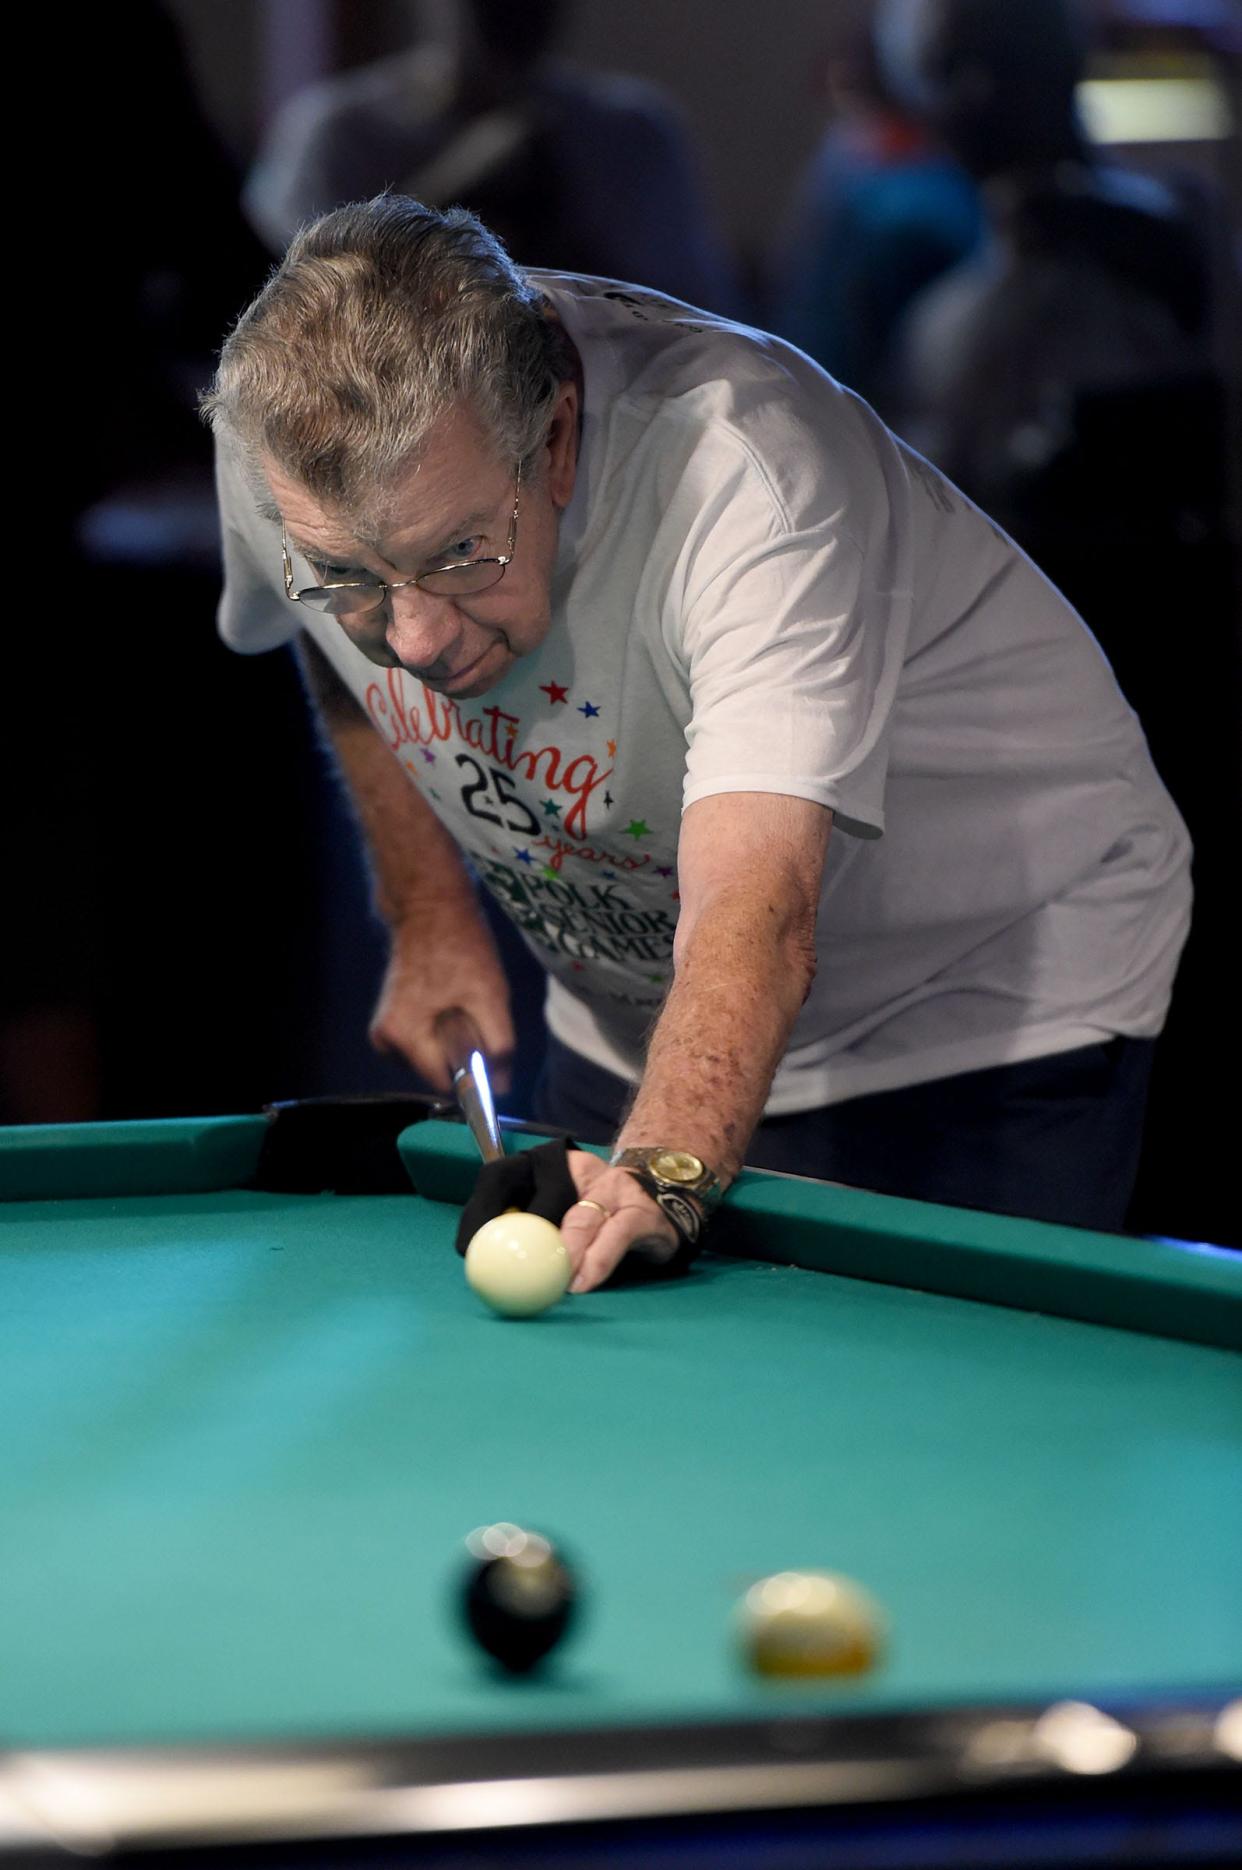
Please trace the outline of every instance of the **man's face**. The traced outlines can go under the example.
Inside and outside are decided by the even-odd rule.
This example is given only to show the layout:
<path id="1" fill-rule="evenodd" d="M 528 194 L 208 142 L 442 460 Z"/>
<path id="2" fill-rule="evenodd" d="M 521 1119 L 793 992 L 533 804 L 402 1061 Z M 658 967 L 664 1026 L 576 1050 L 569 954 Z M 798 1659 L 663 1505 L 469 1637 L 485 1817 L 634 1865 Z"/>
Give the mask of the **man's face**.
<path id="1" fill-rule="evenodd" d="M 389 593 L 380 608 L 338 616 L 337 623 L 364 654 L 381 667 L 399 666 L 438 692 L 457 698 L 470 699 L 492 690 L 520 657 L 539 647 L 551 623 L 550 592 L 560 516 L 572 493 L 576 460 L 578 395 L 572 382 L 561 386 L 548 441 L 523 472 L 513 556 L 498 584 L 476 595 L 433 595 L 412 584 Z M 451 561 L 505 554 L 509 548 L 517 463 L 498 456 L 469 411 L 457 410 L 440 421 L 418 463 L 397 484 L 381 529 L 374 537 L 360 538 L 347 520 L 267 461 L 265 472 L 294 556 L 295 583 L 304 582 L 299 561 L 309 561 L 317 579 L 336 583 L 369 578 L 397 584 Z"/>

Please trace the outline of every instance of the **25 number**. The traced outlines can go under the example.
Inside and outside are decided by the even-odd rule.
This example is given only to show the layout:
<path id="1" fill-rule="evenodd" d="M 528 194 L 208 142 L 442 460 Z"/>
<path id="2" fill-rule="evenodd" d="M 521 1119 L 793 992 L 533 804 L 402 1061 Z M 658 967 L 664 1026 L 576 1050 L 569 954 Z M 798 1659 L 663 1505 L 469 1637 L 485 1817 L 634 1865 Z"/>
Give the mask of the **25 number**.
<path id="1" fill-rule="evenodd" d="M 463 786 L 462 797 L 467 811 L 477 819 L 502 827 L 518 835 L 533 837 L 540 833 L 539 822 L 529 808 L 517 795 L 513 778 L 501 770 L 483 767 L 469 755 L 463 753 L 456 756 L 456 765 L 472 774 L 472 782 Z M 501 810 L 518 814 L 515 818 L 487 808 L 498 803 Z"/>

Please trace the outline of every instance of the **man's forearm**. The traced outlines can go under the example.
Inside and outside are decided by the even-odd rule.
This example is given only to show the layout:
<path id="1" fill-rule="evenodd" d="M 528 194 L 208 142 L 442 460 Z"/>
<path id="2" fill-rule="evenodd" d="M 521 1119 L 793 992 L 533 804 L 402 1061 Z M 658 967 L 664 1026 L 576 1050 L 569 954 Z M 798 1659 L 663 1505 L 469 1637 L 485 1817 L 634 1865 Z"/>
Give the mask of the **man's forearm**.
<path id="1" fill-rule="evenodd" d="M 375 1047 L 402 1055 L 424 1080 L 443 1092 L 449 1088 L 448 1063 L 436 1022 L 446 1011 L 464 1012 L 473 1023 L 492 1066 L 496 1090 L 506 1090 L 514 1040 L 507 981 L 458 848 L 323 656 L 308 640 L 299 651 L 307 683 L 335 754 L 370 857 L 376 906 L 390 929 L 390 955 L 369 1029 Z"/>
<path id="2" fill-rule="evenodd" d="M 365 842 L 371 865 L 377 912 L 392 929 L 415 920 L 433 920 L 463 909 L 477 917 L 477 900 L 455 843 L 373 728 L 363 710 L 312 640 L 303 636 L 296 648 L 307 689 L 332 749 Z"/>
<path id="3" fill-rule="evenodd" d="M 726 1183 L 737 1173 L 762 1112 L 773 1077 L 814 974 L 813 920 L 765 916 L 747 897 L 731 897 L 703 912 L 689 939 L 650 1044 L 642 1084 L 617 1141 L 623 1146 L 652 1145 L 687 1149 L 703 1158 Z"/>

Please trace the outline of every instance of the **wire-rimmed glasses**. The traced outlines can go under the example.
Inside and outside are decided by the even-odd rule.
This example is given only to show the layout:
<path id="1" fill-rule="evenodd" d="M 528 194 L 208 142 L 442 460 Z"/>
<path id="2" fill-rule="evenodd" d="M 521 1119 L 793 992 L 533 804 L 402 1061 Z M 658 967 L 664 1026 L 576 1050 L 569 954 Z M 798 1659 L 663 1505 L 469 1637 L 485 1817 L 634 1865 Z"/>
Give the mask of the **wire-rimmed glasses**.
<path id="1" fill-rule="evenodd" d="M 366 614 L 383 606 L 392 591 L 413 586 L 434 595 L 447 597 L 477 595 L 499 583 L 515 552 L 522 471 L 520 461 L 515 476 L 514 501 L 505 553 L 500 555 L 472 558 L 435 566 L 412 578 L 395 581 L 368 578 L 334 582 L 327 580 L 299 590 L 293 587 L 293 567 L 285 531 L 282 526 L 282 556 L 285 593 L 290 602 L 305 603 L 308 607 L 334 615 Z"/>

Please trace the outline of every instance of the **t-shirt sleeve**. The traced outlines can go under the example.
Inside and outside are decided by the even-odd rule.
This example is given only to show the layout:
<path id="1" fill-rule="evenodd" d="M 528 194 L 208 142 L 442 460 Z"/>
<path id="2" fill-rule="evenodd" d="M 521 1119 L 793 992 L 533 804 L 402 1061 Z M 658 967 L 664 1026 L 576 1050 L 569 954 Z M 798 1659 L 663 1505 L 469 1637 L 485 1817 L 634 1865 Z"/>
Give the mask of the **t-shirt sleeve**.
<path id="1" fill-rule="evenodd" d="M 216 457 L 216 484 L 220 518 L 224 581 L 217 612 L 217 629 L 227 647 L 244 654 L 258 654 L 285 645 L 297 636 L 300 621 L 297 608 L 288 602 L 279 587 L 280 553 L 278 530 L 258 515 L 252 495 L 230 450 L 218 443 Z"/>
<path id="2" fill-rule="evenodd" d="M 868 448 L 864 430 L 832 460 L 807 437 L 795 466 L 774 471 L 766 457 L 738 437 L 730 465 L 718 474 L 689 554 L 682 603 L 682 652 L 687 661 L 691 701 L 684 805 L 723 791 L 783 792 L 826 805 L 841 828 L 864 838 L 881 835 L 893 706 L 908 637 L 911 606 L 908 530 L 900 521 L 904 475 Z M 782 452 L 800 441 L 793 432 L 783 438 Z"/>

